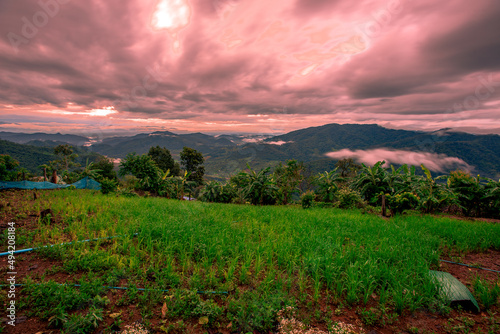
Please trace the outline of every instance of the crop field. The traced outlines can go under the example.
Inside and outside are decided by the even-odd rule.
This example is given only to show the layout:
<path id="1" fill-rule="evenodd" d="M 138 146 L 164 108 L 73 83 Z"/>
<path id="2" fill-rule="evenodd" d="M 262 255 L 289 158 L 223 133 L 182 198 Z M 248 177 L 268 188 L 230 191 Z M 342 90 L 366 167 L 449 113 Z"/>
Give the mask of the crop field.
<path id="1" fill-rule="evenodd" d="M 303 209 L 298 206 L 256 206 L 180 201 L 161 198 L 119 197 L 92 191 L 59 190 L 34 192 L 30 191 L 1 192 L 1 225 L 0 251 L 7 251 L 8 223 L 15 222 L 16 249 L 35 247 L 36 251 L 19 254 L 15 257 L 17 272 L 16 315 L 19 321 L 15 327 L 2 322 L 4 333 L 104 333 L 127 332 L 127 326 L 136 325 L 151 333 L 368 333 L 374 330 L 378 333 L 471 333 L 499 333 L 500 321 L 498 302 L 500 278 L 499 274 L 441 263 L 440 258 L 459 262 L 474 261 L 473 265 L 500 270 L 500 223 L 471 221 L 417 214 L 400 215 L 389 219 L 361 211 L 324 208 Z M 429 270 L 443 270 L 457 275 L 469 288 L 481 306 L 480 314 L 454 308 L 439 296 L 439 288 L 429 275 Z M 7 278 L 8 264 L 5 256 L 0 258 L 2 276 Z M 2 289 L 1 301 L 5 310 L 9 301 L 6 290 Z M 47 214 L 39 215 L 46 209 L 52 210 Z M 87 242 L 74 241 L 101 238 Z M 108 289 L 121 286 L 128 289 Z M 69 243 L 61 246 L 41 247 Z"/>

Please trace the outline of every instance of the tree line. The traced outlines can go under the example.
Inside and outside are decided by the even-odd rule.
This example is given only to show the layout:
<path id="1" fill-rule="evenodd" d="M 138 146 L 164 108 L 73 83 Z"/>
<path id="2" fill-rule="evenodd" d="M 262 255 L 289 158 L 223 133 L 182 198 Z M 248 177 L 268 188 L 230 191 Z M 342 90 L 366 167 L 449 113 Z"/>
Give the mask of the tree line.
<path id="1" fill-rule="evenodd" d="M 59 145 L 53 150 L 58 158 L 47 165 L 39 166 L 45 170 L 61 172 L 65 181 L 75 181 L 86 176 L 91 177 L 102 184 L 102 191 L 106 193 L 118 191 L 126 195 L 134 195 L 136 191 L 146 191 L 154 195 L 173 199 L 194 198 L 208 202 L 262 205 L 285 205 L 298 202 L 305 208 L 314 207 L 364 208 L 374 210 L 384 204 L 390 214 L 398 214 L 408 210 L 416 210 L 426 213 L 444 212 L 459 213 L 467 216 L 500 218 L 500 181 L 472 175 L 466 171 L 458 170 L 436 177 L 423 165 L 418 168 L 408 165 L 384 167 L 385 161 L 379 161 L 373 166 L 358 164 L 351 159 L 344 159 L 337 162 L 333 170 L 314 175 L 309 172 L 303 163 L 293 160 L 257 171 L 247 164 L 247 169 L 233 175 L 225 182 L 205 180 L 204 158 L 202 153 L 185 146 L 180 154 L 180 163 L 174 160 L 169 150 L 158 146 L 150 148 L 148 154 L 138 155 L 131 152 L 120 164 L 117 176 L 112 160 L 104 157 L 83 167 L 73 163 L 76 157 L 69 145 Z M 9 155 L 0 155 L 0 180 L 18 180 L 27 175 Z"/>

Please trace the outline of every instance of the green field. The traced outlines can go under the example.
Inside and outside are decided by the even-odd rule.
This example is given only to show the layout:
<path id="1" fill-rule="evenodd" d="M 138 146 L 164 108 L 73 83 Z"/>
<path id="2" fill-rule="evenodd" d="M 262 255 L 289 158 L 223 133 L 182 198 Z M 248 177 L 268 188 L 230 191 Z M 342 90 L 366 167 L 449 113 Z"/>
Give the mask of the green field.
<path id="1" fill-rule="evenodd" d="M 277 312 L 288 306 L 294 307 L 296 317 L 305 324 L 319 324 L 332 330 L 334 322 L 324 319 L 351 309 L 356 310 L 365 324 L 373 317 L 379 323 L 389 324 L 400 316 L 422 309 L 438 314 L 448 312 L 448 304 L 438 298 L 438 289 L 427 273 L 438 268 L 441 256 L 459 257 L 463 254 L 491 249 L 500 250 L 500 224 L 464 221 L 418 214 L 408 214 L 387 219 L 360 211 L 325 208 L 303 209 L 297 206 L 258 206 L 179 201 L 160 198 L 119 197 L 88 191 L 61 190 L 41 192 L 34 202 L 32 192 L 25 192 L 17 205 L 25 210 L 17 213 L 19 220 L 50 207 L 56 219 L 37 219 L 32 229 L 17 228 L 17 249 L 101 237 L 122 236 L 118 238 L 41 249 L 30 255 L 57 263 L 45 274 L 25 279 L 23 308 L 54 327 L 61 327 L 70 333 L 72 328 L 84 328 L 80 333 L 93 332 L 95 327 L 106 325 L 103 312 L 120 306 L 137 305 L 136 313 L 149 328 L 172 333 L 180 327 L 193 323 L 204 329 L 227 328 L 245 333 L 251 331 L 265 332 L 276 329 Z M 101 286 L 128 286 L 129 290 L 120 294 L 118 301 L 106 300 L 108 291 Z M 83 284 L 81 288 L 57 285 L 54 282 Z M 229 292 L 225 294 L 195 294 L 196 291 Z M 136 287 L 152 289 L 144 292 L 137 291 Z M 6 230 L 0 243 L 6 245 Z M 162 305 L 168 309 L 161 317 Z M 73 310 L 85 310 L 75 315 Z M 170 289 L 163 293 L 156 289 Z M 18 255 L 20 260 L 29 255 Z"/>

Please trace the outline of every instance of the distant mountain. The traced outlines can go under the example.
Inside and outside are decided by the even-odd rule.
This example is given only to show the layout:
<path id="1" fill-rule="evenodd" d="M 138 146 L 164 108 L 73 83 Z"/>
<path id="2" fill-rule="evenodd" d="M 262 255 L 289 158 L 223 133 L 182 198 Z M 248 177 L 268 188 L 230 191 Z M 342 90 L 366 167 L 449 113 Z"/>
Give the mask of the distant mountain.
<path id="1" fill-rule="evenodd" d="M 368 150 L 380 148 L 418 152 L 431 152 L 459 158 L 475 168 L 473 172 L 487 177 L 500 178 L 500 135 L 477 135 L 444 129 L 432 132 L 414 131 L 389 129 L 376 125 L 344 124 L 328 124 L 321 126 L 307 128 L 272 137 L 264 135 L 225 135 L 213 136 L 200 133 L 178 134 L 166 131 L 139 134 L 131 136 L 110 137 L 90 146 L 88 150 L 114 158 L 125 158 L 128 153 L 144 154 L 153 146 L 167 147 L 175 159 L 179 161 L 179 152 L 186 146 L 201 151 L 206 159 L 206 173 L 214 177 L 226 177 L 246 168 L 247 163 L 256 170 L 292 159 L 303 161 L 312 173 L 333 169 L 336 161 L 325 156 L 326 153 L 347 149 L 354 150 Z M 47 160 L 54 146 L 65 142 L 75 146 L 87 143 L 89 139 L 81 136 L 54 134 L 25 134 L 0 132 L 0 138 L 30 144 L 27 155 L 34 158 L 32 165 L 41 165 L 38 161 Z M 30 160 L 22 158 L 21 147 L 16 147 L 16 157 L 21 162 Z M 0 154 L 5 153 L 5 143 L 0 148 Z"/>
<path id="2" fill-rule="evenodd" d="M 20 144 L 4 140 L 0 140 L 0 154 L 5 154 L 9 155 L 18 161 L 21 167 L 23 167 L 33 173 L 40 174 L 41 171 L 39 167 L 40 165 L 47 164 L 51 161 L 58 159 L 53 152 L 54 151 L 53 146 L 36 146 L 24 144 Z M 89 163 L 96 161 L 102 156 L 97 153 L 88 151 L 88 149 L 81 147 L 74 147 L 74 152 L 79 155 L 75 161 L 84 167 L 88 159 Z"/>
<path id="3" fill-rule="evenodd" d="M 207 170 L 214 174 L 230 174 L 235 170 L 246 168 L 246 163 L 258 169 L 276 164 L 276 162 L 294 159 L 305 162 L 313 172 L 321 172 L 325 170 L 331 170 L 335 162 L 325 157 L 326 153 L 343 149 L 362 150 L 381 148 L 404 150 L 415 152 L 431 152 L 459 158 L 475 168 L 473 172 L 483 176 L 499 178 L 500 174 L 500 135 L 477 135 L 451 131 L 447 129 L 431 132 L 399 130 L 389 129 L 376 125 L 344 124 L 328 124 L 317 127 L 312 127 L 294 131 L 283 135 L 275 136 L 254 144 L 246 144 L 234 149 L 212 153 L 211 159 L 207 160 Z"/>
<path id="4" fill-rule="evenodd" d="M 25 144 L 31 141 L 51 141 L 63 143 L 67 143 L 72 145 L 81 146 L 85 145 L 89 140 L 89 138 L 81 136 L 68 134 L 64 134 L 56 133 L 58 134 L 35 133 L 30 134 L 24 133 L 20 133 L 6 132 L 0 131 L 0 139 L 9 141 L 21 144 Z"/>
<path id="5" fill-rule="evenodd" d="M 129 137 L 115 137 L 107 138 L 102 141 L 91 146 L 92 150 L 101 154 L 117 158 L 124 158 L 129 153 L 134 152 L 138 154 L 142 154 L 147 153 L 152 146 L 158 146 L 168 148 L 174 156 L 178 156 L 179 152 L 186 146 L 200 151 L 205 154 L 209 154 L 214 150 L 225 147 L 236 147 L 236 144 L 229 139 L 225 137 L 220 138 L 200 133 L 182 134 L 176 134 L 166 131 L 159 131 L 148 134 L 140 134 Z"/>

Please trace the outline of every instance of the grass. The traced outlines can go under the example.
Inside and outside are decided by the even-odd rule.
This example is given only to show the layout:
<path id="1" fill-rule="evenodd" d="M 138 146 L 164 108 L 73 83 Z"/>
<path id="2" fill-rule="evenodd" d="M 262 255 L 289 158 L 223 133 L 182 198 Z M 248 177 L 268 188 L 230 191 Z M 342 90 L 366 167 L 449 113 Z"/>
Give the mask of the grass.
<path id="1" fill-rule="evenodd" d="M 40 249 L 40 256 L 62 261 L 62 273 L 83 275 L 83 280 L 98 276 L 93 281 L 103 285 L 115 285 L 125 278 L 129 286 L 156 289 L 172 289 L 173 302 L 169 302 L 170 318 L 180 320 L 208 317 L 210 327 L 226 321 L 243 331 L 268 330 L 275 327 L 278 310 L 290 305 L 311 306 L 311 312 L 317 309 L 318 302 L 327 295 L 330 301 L 358 308 L 366 324 L 379 323 L 383 316 L 366 305 L 375 297 L 380 308 L 400 314 L 422 308 L 435 308 L 437 289 L 428 275 L 429 268 L 436 269 L 443 252 L 458 252 L 483 251 L 489 248 L 500 249 L 500 224 L 462 221 L 418 215 L 398 216 L 390 220 L 352 210 L 314 208 L 305 210 L 299 207 L 262 207 L 168 200 L 161 198 L 133 198 L 106 196 L 90 191 L 41 191 L 37 202 L 24 201 L 22 214 L 50 207 L 59 223 L 39 221 L 37 230 L 18 232 L 18 246 L 31 247 L 85 239 L 121 235 L 121 238 Z M 70 301 L 78 305 L 64 305 L 69 301 L 59 300 L 60 304 L 48 305 L 29 304 L 37 316 L 51 317 L 49 307 L 64 313 L 83 307 L 94 308 L 89 313 L 61 320 L 61 327 L 81 323 L 91 329 L 100 318 L 99 306 L 83 303 L 79 294 Z M 161 308 L 163 301 L 161 294 L 141 298 L 141 294 L 131 289 L 123 296 L 122 305 L 137 304 L 145 318 L 152 318 L 154 310 Z M 57 289 L 51 282 L 44 285 L 28 285 L 24 292 L 35 300 L 38 293 L 53 293 Z M 191 292 L 198 290 L 229 291 L 229 297 L 201 297 Z M 86 300 L 93 300 L 104 292 L 86 289 Z M 477 289 L 482 295 L 489 288 L 477 283 Z M 496 303 L 484 297 L 484 304 Z M 66 287 L 73 295 L 76 288 Z"/>

